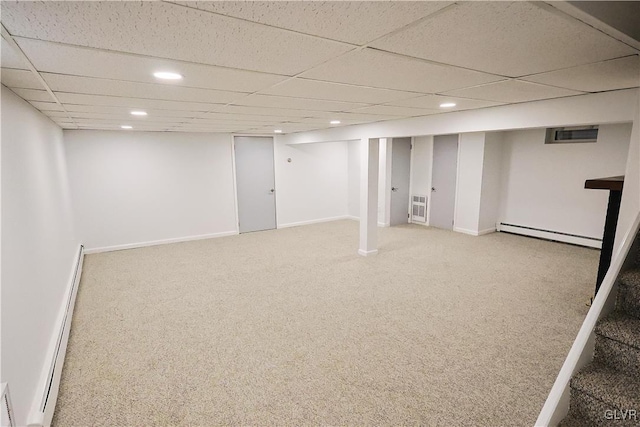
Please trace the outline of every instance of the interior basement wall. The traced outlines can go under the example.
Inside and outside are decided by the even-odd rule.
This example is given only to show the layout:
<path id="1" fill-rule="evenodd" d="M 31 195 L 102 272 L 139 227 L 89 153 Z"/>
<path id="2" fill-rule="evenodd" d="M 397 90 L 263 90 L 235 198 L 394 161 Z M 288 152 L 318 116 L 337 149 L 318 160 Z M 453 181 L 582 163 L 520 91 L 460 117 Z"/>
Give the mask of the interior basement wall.
<path id="1" fill-rule="evenodd" d="M 139 246 L 146 244 L 221 236 L 237 233 L 231 135 L 224 134 L 70 130 L 63 132 L 78 231 L 87 249 L 96 251 Z"/>
<path id="2" fill-rule="evenodd" d="M 282 142 L 276 136 L 275 150 L 276 199 L 277 211 L 277 223 L 279 228 L 301 225 L 347 218 L 349 207 L 349 193 L 350 189 L 348 159 L 350 152 L 348 141 L 327 142 L 315 144 L 295 145 L 288 145 Z"/>
<path id="3" fill-rule="evenodd" d="M 501 200 L 503 151 L 503 136 L 501 132 L 490 132 L 485 133 L 483 165 L 479 223 L 478 230 L 479 234 L 483 234 L 495 231 L 498 220 Z"/>
<path id="4" fill-rule="evenodd" d="M 1 96 L 2 123 L 1 138 L 2 159 L 1 164 L 2 215 L 1 260 L 1 304 L 2 318 L 1 341 L 1 381 L 9 383 L 16 425 L 26 425 L 32 405 L 39 403 L 43 391 L 40 377 L 48 367 L 48 353 L 57 336 L 60 316 L 75 267 L 79 246 L 74 230 L 68 178 L 65 162 L 62 129 L 3 86 Z"/>
<path id="5" fill-rule="evenodd" d="M 545 129 L 518 130 L 504 132 L 503 170 L 499 222 L 601 239 L 603 231 L 608 198 L 608 191 L 584 189 L 585 179 L 625 175 L 631 132 L 631 124 L 601 124 L 597 143 L 545 144 Z"/>
<path id="6" fill-rule="evenodd" d="M 420 136 L 413 139 L 413 155 L 411 169 L 411 181 L 412 195 L 422 195 L 427 197 L 427 225 L 429 222 L 429 211 L 431 194 L 433 145 L 433 136 Z"/>
<path id="7" fill-rule="evenodd" d="M 360 199 L 360 148 L 361 140 L 352 140 L 347 142 L 348 146 L 348 216 L 354 219 L 359 219 Z"/>

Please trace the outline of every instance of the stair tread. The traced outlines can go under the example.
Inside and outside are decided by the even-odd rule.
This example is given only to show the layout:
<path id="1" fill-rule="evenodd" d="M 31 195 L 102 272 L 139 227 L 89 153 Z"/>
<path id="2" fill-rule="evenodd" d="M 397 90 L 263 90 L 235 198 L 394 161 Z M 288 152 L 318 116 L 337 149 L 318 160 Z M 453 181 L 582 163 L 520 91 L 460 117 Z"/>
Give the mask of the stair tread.
<path id="1" fill-rule="evenodd" d="M 573 414 L 570 414 L 562 420 L 558 425 L 558 427 L 586 427 L 592 424 L 588 421 Z"/>
<path id="2" fill-rule="evenodd" d="M 620 276 L 620 280 L 624 285 L 631 286 L 640 286 L 640 269 L 632 269 L 625 272 Z"/>
<path id="3" fill-rule="evenodd" d="M 637 376 L 633 376 L 599 363 L 592 363 L 584 368 L 573 377 L 571 381 L 571 388 L 588 394 L 614 407 L 621 409 L 635 408 L 638 404 L 640 397 L 640 380 Z"/>
<path id="4" fill-rule="evenodd" d="M 607 338 L 618 341 L 635 348 L 640 349 L 640 319 L 619 311 L 616 311 L 611 314 L 599 320 L 595 330 L 596 333 Z"/>

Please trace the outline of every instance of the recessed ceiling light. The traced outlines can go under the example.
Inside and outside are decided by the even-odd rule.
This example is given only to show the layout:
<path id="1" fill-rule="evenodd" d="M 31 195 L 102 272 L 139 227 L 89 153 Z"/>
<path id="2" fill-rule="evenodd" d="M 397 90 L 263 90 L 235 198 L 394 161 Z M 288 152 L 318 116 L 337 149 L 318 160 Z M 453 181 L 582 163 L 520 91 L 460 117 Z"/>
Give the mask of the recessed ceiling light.
<path id="1" fill-rule="evenodd" d="M 177 73 L 171 72 L 156 72 L 152 74 L 155 75 L 153 76 L 159 79 L 172 80 L 180 80 L 184 77 L 182 75 Z"/>
<path id="2" fill-rule="evenodd" d="M 275 131 L 274 129 L 274 133 L 282 133 L 283 131 L 279 129 L 276 129 Z"/>
<path id="3" fill-rule="evenodd" d="M 342 122 L 339 120 L 332 120 L 331 119 L 330 124 L 339 124 Z"/>
<path id="4" fill-rule="evenodd" d="M 132 126 L 128 125 L 121 125 L 123 126 L 119 126 L 123 129 L 132 129 Z"/>
<path id="5" fill-rule="evenodd" d="M 130 114 L 136 116 L 147 116 L 147 112 L 143 111 L 131 111 Z"/>
<path id="6" fill-rule="evenodd" d="M 440 104 L 440 107 L 443 108 L 451 108 L 456 106 L 456 103 L 450 102 L 446 103 L 444 103 Z"/>

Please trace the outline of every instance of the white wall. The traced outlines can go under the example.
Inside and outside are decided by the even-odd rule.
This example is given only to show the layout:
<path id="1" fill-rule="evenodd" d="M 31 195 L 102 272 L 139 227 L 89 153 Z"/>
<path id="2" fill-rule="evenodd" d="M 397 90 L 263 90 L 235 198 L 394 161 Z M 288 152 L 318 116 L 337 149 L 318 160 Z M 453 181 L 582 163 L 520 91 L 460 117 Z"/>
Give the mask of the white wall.
<path id="1" fill-rule="evenodd" d="M 421 136 L 413 138 L 413 147 L 411 173 L 411 190 L 412 194 L 423 195 L 427 196 L 427 225 L 429 222 L 429 213 L 432 182 L 432 169 L 433 147 L 433 136 Z"/>
<path id="2" fill-rule="evenodd" d="M 44 369 L 48 367 L 47 353 L 57 332 L 58 320 L 75 263 L 79 244 L 74 232 L 71 203 L 65 161 L 62 130 L 55 124 L 3 86 L 1 96 L 2 125 L 1 136 L 2 144 L 1 182 L 2 196 L 1 279 L 2 283 L 1 296 L 2 325 L 1 338 L 1 381 L 9 383 L 17 425 L 25 425 L 33 403 L 40 400 L 43 390 L 40 381 Z"/>
<path id="3" fill-rule="evenodd" d="M 596 238 L 602 238 L 608 195 L 606 190 L 585 190 L 584 185 L 586 179 L 620 175 L 625 173 L 631 130 L 631 124 L 601 125 L 597 143 L 571 144 L 544 144 L 545 129 L 510 131 L 504 133 L 503 184 L 501 200 L 500 222 Z"/>
<path id="4" fill-rule="evenodd" d="M 379 160 L 378 183 L 378 226 L 390 226 L 391 204 L 391 190 L 392 168 L 393 138 L 379 138 Z"/>
<path id="5" fill-rule="evenodd" d="M 232 234 L 237 231 L 231 138 L 225 134 L 135 132 L 127 131 L 65 131 L 64 135 L 71 186 L 79 233 L 87 249 L 110 248 L 158 241 Z"/>
<path id="6" fill-rule="evenodd" d="M 495 230 L 499 215 L 500 206 L 502 169 L 503 145 L 502 133 L 499 132 L 485 133 L 484 149 L 484 153 L 479 221 L 478 232 L 482 234 Z"/>
<path id="7" fill-rule="evenodd" d="M 276 138 L 275 151 L 276 192 L 277 218 L 278 228 L 335 219 L 344 218 L 348 215 L 349 191 L 348 143 L 343 141 L 303 145 L 287 145 Z M 289 157 L 292 161 L 288 162 Z"/>
<path id="8" fill-rule="evenodd" d="M 456 197 L 456 204 L 454 220 L 454 231 L 462 232 L 470 234 L 476 234 L 479 229 L 479 222 L 483 167 L 484 155 L 484 148 L 485 132 L 468 133 L 460 134 L 459 138 L 458 153 L 458 167 Z"/>
<path id="9" fill-rule="evenodd" d="M 361 140 L 353 140 L 347 142 L 348 146 L 348 215 L 353 218 L 359 218 L 360 194 L 360 148 Z"/>

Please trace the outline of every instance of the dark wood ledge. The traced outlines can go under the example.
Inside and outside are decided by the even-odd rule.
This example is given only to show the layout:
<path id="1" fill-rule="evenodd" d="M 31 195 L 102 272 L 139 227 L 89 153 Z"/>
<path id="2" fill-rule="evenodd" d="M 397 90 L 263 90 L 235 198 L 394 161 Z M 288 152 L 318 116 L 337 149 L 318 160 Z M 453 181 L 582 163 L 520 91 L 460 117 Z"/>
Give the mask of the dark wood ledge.
<path id="1" fill-rule="evenodd" d="M 624 182 L 624 176 L 616 176 L 614 177 L 608 177 L 604 178 L 590 179 L 585 181 L 585 189 L 601 189 L 617 191 L 622 191 Z"/>

